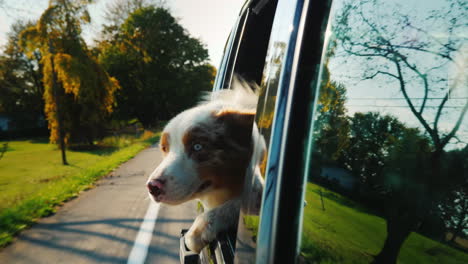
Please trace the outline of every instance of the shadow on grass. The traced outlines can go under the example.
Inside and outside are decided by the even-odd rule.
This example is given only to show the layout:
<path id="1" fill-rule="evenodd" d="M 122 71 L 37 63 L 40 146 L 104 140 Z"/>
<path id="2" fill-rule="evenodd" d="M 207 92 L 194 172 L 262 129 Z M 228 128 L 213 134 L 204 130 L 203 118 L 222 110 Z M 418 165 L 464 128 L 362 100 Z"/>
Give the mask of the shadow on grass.
<path id="1" fill-rule="evenodd" d="M 331 249 L 326 249 L 322 248 L 312 241 L 308 239 L 303 239 L 301 247 L 300 259 L 301 259 L 300 263 L 305 263 L 309 264 L 316 263 L 340 263 L 344 260 L 338 255 L 331 253 L 334 251 Z M 325 245 L 320 245 L 323 246 Z"/>
<path id="2" fill-rule="evenodd" d="M 32 139 L 30 138 L 26 140 L 30 142 L 30 143 L 34 143 L 47 144 L 49 143 L 49 139 L 47 138 L 40 137 L 38 138 L 32 138 Z"/>
<path id="3" fill-rule="evenodd" d="M 1 157 L 2 153 L 5 153 L 14 151 L 15 149 L 10 146 L 12 145 L 8 143 L 10 142 L 3 142 L 5 143 L 0 142 L 0 155 Z"/>
<path id="4" fill-rule="evenodd" d="M 160 136 L 156 136 L 154 137 L 153 137 L 143 140 L 143 142 L 148 143 L 152 145 L 153 145 L 159 142 Z"/>
<path id="5" fill-rule="evenodd" d="M 73 151 L 86 153 L 95 155 L 104 156 L 110 155 L 119 150 L 134 144 L 140 142 L 152 145 L 159 142 L 159 136 L 155 136 L 144 139 L 131 138 L 127 138 L 120 136 L 115 137 L 109 137 L 103 142 L 97 143 L 99 144 L 89 145 L 84 144 L 78 145 L 73 145 L 68 147 L 69 150 Z M 127 140 L 130 142 L 125 142 Z"/>
<path id="6" fill-rule="evenodd" d="M 73 145 L 75 146 L 70 146 L 68 149 L 71 151 L 79 152 L 84 153 L 96 155 L 103 156 L 111 155 L 112 154 L 120 149 L 121 148 L 113 146 L 93 145 Z"/>
<path id="7" fill-rule="evenodd" d="M 339 204 L 353 209 L 362 213 L 371 214 L 376 215 L 376 213 L 369 209 L 361 205 L 357 202 L 352 200 L 349 198 L 321 188 L 319 189 L 314 189 L 313 192 L 335 202 Z M 325 206 L 326 208 L 326 203 Z"/>

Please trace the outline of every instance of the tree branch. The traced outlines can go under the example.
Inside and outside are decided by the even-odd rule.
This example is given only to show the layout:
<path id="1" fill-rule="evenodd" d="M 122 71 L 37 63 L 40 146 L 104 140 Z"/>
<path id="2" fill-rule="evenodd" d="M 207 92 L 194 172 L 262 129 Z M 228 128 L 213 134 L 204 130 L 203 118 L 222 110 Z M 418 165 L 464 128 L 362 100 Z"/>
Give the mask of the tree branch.
<path id="1" fill-rule="evenodd" d="M 364 77 L 364 80 L 367 80 L 375 78 L 377 75 L 381 74 L 390 76 L 394 78 L 399 79 L 399 77 L 391 73 L 382 71 L 377 71 L 377 72 L 371 75 L 372 76 Z"/>
<path id="2" fill-rule="evenodd" d="M 422 116 L 416 109 L 407 93 L 405 83 L 401 69 L 401 67 L 397 60 L 395 60 L 397 59 L 393 60 L 398 72 L 398 79 L 400 84 L 400 88 L 408 105 L 409 105 L 411 111 L 426 130 L 434 141 L 434 143 L 439 142 L 439 137 L 437 133 L 433 130 Z"/>
<path id="3" fill-rule="evenodd" d="M 449 134 L 448 134 L 442 139 L 441 144 L 442 149 L 455 135 L 459 129 L 462 122 L 468 110 L 468 100 L 467 100 L 463 109 L 459 116 L 457 121 L 455 125 Z"/>
<path id="4" fill-rule="evenodd" d="M 393 46 L 396 48 L 409 49 L 427 53 L 441 57 L 445 59 L 447 59 L 455 63 L 454 59 L 451 56 L 437 52 L 426 49 L 420 47 L 414 46 L 396 45 Z"/>
<path id="5" fill-rule="evenodd" d="M 446 102 L 448 101 L 448 96 L 449 98 L 450 90 L 444 97 L 442 100 L 441 104 L 439 106 L 436 114 L 434 123 L 433 128 L 436 132 L 437 134 L 438 130 L 438 123 L 444 107 Z"/>
<path id="6" fill-rule="evenodd" d="M 39 78 L 36 74 L 34 70 L 34 66 L 32 64 L 30 60 L 26 60 L 26 65 L 28 72 L 32 79 L 34 84 L 34 88 L 32 89 L 36 92 L 35 93 L 41 97 L 43 96 L 43 90 Z"/>
<path id="7" fill-rule="evenodd" d="M 408 61 L 407 58 L 398 52 L 395 52 L 395 56 L 396 54 L 405 64 L 405 65 L 418 75 L 423 81 L 424 87 L 424 95 L 422 104 L 419 111 L 419 114 L 422 115 L 424 109 L 427 101 L 429 90 L 429 86 L 426 74 L 422 74 L 417 68 L 415 65 L 411 65 Z"/>

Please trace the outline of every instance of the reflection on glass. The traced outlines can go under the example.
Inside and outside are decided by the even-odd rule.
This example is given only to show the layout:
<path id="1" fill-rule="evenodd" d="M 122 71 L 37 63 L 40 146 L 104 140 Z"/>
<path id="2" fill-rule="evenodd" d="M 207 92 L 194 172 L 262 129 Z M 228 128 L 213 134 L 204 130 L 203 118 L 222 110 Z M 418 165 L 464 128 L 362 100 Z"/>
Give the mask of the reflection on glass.
<path id="1" fill-rule="evenodd" d="M 283 66 L 286 49 L 286 42 L 289 38 L 289 26 L 288 22 L 294 14 L 291 9 L 296 5 L 283 0 L 278 8 L 280 11 L 275 16 L 275 20 L 272 31 L 269 46 L 265 60 L 265 66 L 263 72 L 255 123 L 258 129 L 258 141 L 262 144 L 257 144 L 254 148 L 254 152 L 249 171 L 254 173 L 249 173 L 246 178 L 244 189 L 236 244 L 235 263 L 255 263 L 255 258 L 264 258 L 265 250 L 257 249 L 258 232 L 260 221 L 260 214 L 262 203 L 262 197 L 266 172 L 268 152 L 267 146 L 269 143 L 271 135 L 280 75 Z M 267 240 L 272 237 L 260 238 L 265 245 Z M 269 212 L 273 212 L 272 208 L 262 209 Z M 264 227 L 269 230 L 272 227 Z M 287 9 L 284 5 L 288 5 Z M 258 252 L 259 256 L 255 256 Z"/>
<path id="2" fill-rule="evenodd" d="M 257 144 L 254 148 L 254 152 L 251 164 L 252 168 L 247 171 L 254 172 L 258 166 L 258 172 L 247 175 L 240 215 L 236 253 L 236 263 L 253 263 L 255 260 L 255 252 L 257 245 L 259 222 L 259 216 L 261 208 L 262 196 L 264 185 L 263 181 L 265 180 L 268 151 L 266 146 L 270 139 L 274 114 L 280 72 L 282 65 L 286 45 L 282 42 L 273 42 L 273 48 L 269 49 L 266 59 L 266 66 L 264 70 L 259 99 L 255 123 L 258 129 L 258 137 Z M 261 185 L 261 187 L 254 187 Z"/>
<path id="3" fill-rule="evenodd" d="M 468 263 L 468 79 L 467 2 L 458 0 L 408 1 L 367 0 L 363 1 L 335 1 L 329 26 L 330 38 L 324 61 L 315 120 L 313 151 L 310 162 L 311 169 L 306 195 L 307 205 L 304 212 L 301 259 L 310 263 L 454 263 Z"/>

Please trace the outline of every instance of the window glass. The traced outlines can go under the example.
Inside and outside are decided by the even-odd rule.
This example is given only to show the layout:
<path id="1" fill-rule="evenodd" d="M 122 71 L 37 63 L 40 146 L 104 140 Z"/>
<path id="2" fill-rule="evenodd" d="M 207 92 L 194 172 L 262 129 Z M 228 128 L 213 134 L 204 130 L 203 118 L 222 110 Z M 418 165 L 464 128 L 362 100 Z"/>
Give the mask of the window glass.
<path id="1" fill-rule="evenodd" d="M 367 0 L 363 1 L 334 1 L 326 34 L 327 40 L 321 66 L 321 74 L 314 120 L 305 205 L 303 219 L 303 234 L 299 257 L 306 263 L 428 263 L 468 263 L 468 40 L 468 2 L 459 0 Z"/>
<path id="2" fill-rule="evenodd" d="M 224 54 L 219 67 L 219 71 L 216 77 L 214 84 L 214 90 L 224 89 L 230 86 L 232 76 L 232 72 L 238 48 L 239 48 L 240 40 L 247 15 L 247 10 L 243 9 L 240 15 L 237 20 L 235 25 L 231 31 L 225 46 L 224 50 Z"/>
<path id="3" fill-rule="evenodd" d="M 270 232 L 264 232 L 264 238 L 259 231 L 260 219 L 260 212 L 262 211 L 262 229 L 267 230 L 272 230 L 273 201 L 277 183 L 275 176 L 265 183 L 267 164 L 272 135 L 275 130 L 273 121 L 284 120 L 284 114 L 275 117 L 275 108 L 279 104 L 285 104 L 286 96 L 277 96 L 281 93 L 280 80 L 281 72 L 288 68 L 284 66 L 287 59 L 287 44 L 292 36 L 297 30 L 292 30 L 296 7 L 299 1 L 279 1 L 274 16 L 261 82 L 255 123 L 257 134 L 256 144 L 252 158 L 251 167 L 248 171 L 253 172 L 246 176 L 245 182 L 237 236 L 235 258 L 235 263 L 255 263 L 256 259 L 261 259 L 268 263 L 268 246 L 273 238 Z M 282 102 L 277 102 L 278 97 L 283 98 Z M 278 169 L 270 168 L 270 173 Z M 270 201 L 262 203 L 262 199 Z"/>

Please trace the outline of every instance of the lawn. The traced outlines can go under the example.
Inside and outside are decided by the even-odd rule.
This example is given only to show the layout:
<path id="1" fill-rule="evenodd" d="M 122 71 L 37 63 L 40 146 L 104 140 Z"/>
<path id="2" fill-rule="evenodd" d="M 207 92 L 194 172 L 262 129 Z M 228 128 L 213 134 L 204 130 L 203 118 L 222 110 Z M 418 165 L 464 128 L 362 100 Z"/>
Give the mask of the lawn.
<path id="1" fill-rule="evenodd" d="M 129 136 L 122 138 L 111 137 L 100 142 L 107 147 L 98 147 L 93 150 L 81 151 L 67 151 L 67 159 L 70 165 L 66 166 L 62 165 L 60 153 L 56 145 L 48 144 L 47 140 L 10 141 L 6 153 L 0 161 L 0 247 L 4 246 L 10 242 L 15 234 L 34 223 L 38 218 L 49 215 L 55 211 L 57 207 L 65 201 L 77 196 L 79 192 L 91 187 L 96 180 L 107 174 L 119 165 L 131 158 L 140 151 L 157 140 L 158 135 L 149 132 L 138 138 Z"/>
<path id="2" fill-rule="evenodd" d="M 309 204 L 305 207 L 304 214 L 302 245 L 302 253 L 308 263 L 371 263 L 374 257 L 382 247 L 386 236 L 385 222 L 383 218 L 370 214 L 366 210 L 347 198 L 311 183 L 307 184 L 306 199 Z M 468 263 L 468 254 L 413 232 L 405 242 L 400 253 L 398 262 L 410 264 L 419 263 Z M 322 209 L 319 191 L 322 190 L 325 210 Z"/>

